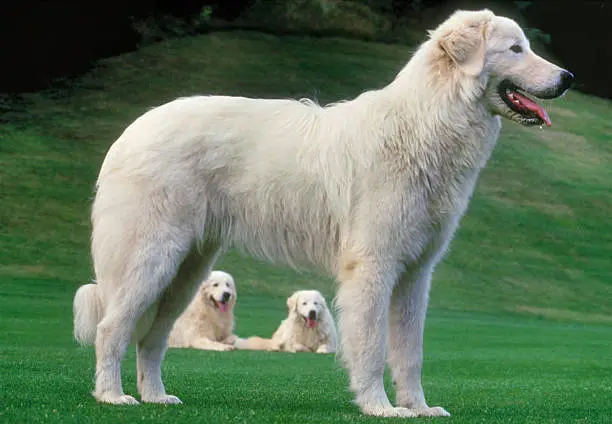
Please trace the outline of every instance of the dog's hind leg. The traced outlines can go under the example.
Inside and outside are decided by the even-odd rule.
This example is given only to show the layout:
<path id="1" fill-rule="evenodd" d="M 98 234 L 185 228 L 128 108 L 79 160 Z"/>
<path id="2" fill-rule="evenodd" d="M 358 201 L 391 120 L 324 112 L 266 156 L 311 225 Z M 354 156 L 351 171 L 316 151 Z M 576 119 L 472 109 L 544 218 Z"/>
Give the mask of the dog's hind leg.
<path id="1" fill-rule="evenodd" d="M 394 408 L 388 398 L 383 385 L 383 376 L 385 365 L 385 351 L 389 301 L 399 271 L 383 265 L 376 260 L 365 258 L 359 259 L 348 259 L 342 264 L 338 277 L 340 284 L 335 303 L 339 313 L 338 325 L 341 344 L 341 357 L 348 369 L 351 389 L 356 394 L 356 402 L 364 414 L 385 417 L 415 417 L 414 412 L 406 408 Z"/>
<path id="2" fill-rule="evenodd" d="M 421 375 L 423 356 L 423 333 L 429 293 L 432 268 L 430 265 L 419 267 L 404 274 L 392 294 L 389 318 L 389 355 L 388 359 L 396 389 L 397 405 L 411 409 L 419 416 L 451 416 L 448 412 L 440 407 L 429 407 L 425 399 L 421 382 Z"/>
<path id="3" fill-rule="evenodd" d="M 96 354 L 96 383 L 93 395 L 100 402 L 115 404 L 134 404 L 138 403 L 133 397 L 124 394 L 121 381 L 121 362 L 138 322 L 146 312 L 158 302 L 166 289 L 175 277 L 178 267 L 190 249 L 179 242 L 172 234 L 154 233 L 143 231 L 131 238 L 129 243 L 112 243 L 107 241 L 116 234 L 109 230 L 104 243 L 103 237 L 94 238 L 94 260 L 97 278 L 107 288 L 105 314 L 97 327 L 95 346 Z"/>
<path id="4" fill-rule="evenodd" d="M 218 256 L 218 248 L 206 249 L 207 253 L 193 252 L 188 255 L 181 265 L 175 278 L 162 297 L 157 310 L 157 314 L 149 330 L 137 343 L 137 374 L 138 390 L 143 402 L 151 403 L 174 404 L 181 402 L 176 396 L 167 395 L 163 383 L 161 373 L 161 363 L 167 349 L 168 337 L 176 320 L 185 309 L 196 294 L 201 282 L 208 276 Z"/>

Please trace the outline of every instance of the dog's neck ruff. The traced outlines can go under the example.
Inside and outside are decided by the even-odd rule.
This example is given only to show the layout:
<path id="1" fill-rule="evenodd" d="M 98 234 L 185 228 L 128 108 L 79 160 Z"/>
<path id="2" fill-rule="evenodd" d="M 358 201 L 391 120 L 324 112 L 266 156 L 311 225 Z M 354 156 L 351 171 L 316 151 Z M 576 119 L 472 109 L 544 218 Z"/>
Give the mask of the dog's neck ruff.
<path id="1" fill-rule="evenodd" d="M 449 175 L 456 175 L 465 171 L 482 168 L 490 155 L 498 136 L 501 126 L 499 117 L 494 115 L 487 106 L 486 93 L 487 78 L 483 76 L 474 77 L 465 75 L 442 58 L 431 40 L 423 44 L 391 84 L 379 91 L 380 103 L 385 105 L 385 113 L 396 128 L 384 128 L 391 133 L 385 135 L 388 139 L 385 145 L 392 150 L 394 155 L 404 155 L 407 166 L 417 165 L 423 167 L 419 172 Z M 439 166 L 447 167 L 449 172 L 439 172 Z"/>

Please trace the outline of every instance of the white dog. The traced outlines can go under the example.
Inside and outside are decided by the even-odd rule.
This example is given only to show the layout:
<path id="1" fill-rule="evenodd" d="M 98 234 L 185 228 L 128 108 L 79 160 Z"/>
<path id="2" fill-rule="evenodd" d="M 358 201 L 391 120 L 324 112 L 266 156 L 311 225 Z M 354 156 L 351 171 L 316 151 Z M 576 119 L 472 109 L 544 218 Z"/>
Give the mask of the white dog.
<path id="1" fill-rule="evenodd" d="M 226 351 L 235 349 L 234 344 L 236 337 L 233 333 L 234 325 L 234 307 L 236 303 L 237 295 L 234 280 L 230 274 L 220 271 L 213 271 L 208 278 L 201 286 L 198 293 L 186 310 L 177 320 L 169 337 L 169 347 L 192 348 L 207 350 Z"/>
<path id="2" fill-rule="evenodd" d="M 328 308 L 324 298 L 317 290 L 302 290 L 295 293 L 287 299 L 288 317 L 283 321 L 270 340 L 258 337 L 251 337 L 247 339 L 237 339 L 235 344 L 238 349 L 259 350 L 277 350 L 291 352 L 303 352 L 332 353 L 336 352 L 337 337 L 334 319 Z"/>
<path id="3" fill-rule="evenodd" d="M 551 124 L 545 110 L 531 97 L 552 98 L 562 95 L 572 83 L 572 74 L 534 54 L 521 28 L 513 21 L 487 11 L 458 11 L 434 30 L 389 86 L 364 93 L 353 100 L 322 107 L 310 101 L 272 100 L 216 96 L 181 98 L 146 112 L 129 126 L 109 150 L 100 171 L 92 214 L 92 252 L 97 284 L 82 286 L 75 295 L 75 338 L 82 343 L 96 342 L 96 383 L 94 395 L 98 401 L 115 404 L 136 404 L 136 399 L 122 392 L 121 363 L 131 338 L 137 345 L 138 388 L 143 402 L 180 403 L 180 399 L 165 392 L 160 369 L 173 323 L 182 313 L 224 249 L 232 245 L 258 257 L 293 265 L 316 267 L 336 277 L 340 349 L 359 408 L 368 415 L 404 417 L 450 415 L 443 408 L 427 406 L 421 383 L 423 329 L 432 272 L 447 248 L 472 195 L 480 170 L 484 167 L 498 139 L 502 117 L 527 125 Z M 395 384 L 397 406 L 392 406 L 383 387 L 383 372 L 388 361 Z"/>

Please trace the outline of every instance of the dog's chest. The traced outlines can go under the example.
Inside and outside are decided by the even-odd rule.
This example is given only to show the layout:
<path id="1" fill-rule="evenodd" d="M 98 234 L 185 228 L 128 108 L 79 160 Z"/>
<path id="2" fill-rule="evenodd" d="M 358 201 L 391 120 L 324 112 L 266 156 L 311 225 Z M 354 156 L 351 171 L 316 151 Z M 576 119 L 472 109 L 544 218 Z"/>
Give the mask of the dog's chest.
<path id="1" fill-rule="evenodd" d="M 300 323 L 296 323 L 296 326 L 298 326 L 296 333 L 296 338 L 299 343 L 313 351 L 317 349 L 321 343 L 322 339 L 320 332 L 317 328 L 308 328 Z"/>
<path id="2" fill-rule="evenodd" d="M 486 125 L 482 125 L 479 131 L 470 136 L 457 134 L 453 143 L 463 147 L 456 149 L 455 153 L 446 155 L 439 152 L 434 156 L 437 160 L 431 161 L 438 165 L 422 172 L 421 191 L 426 194 L 428 220 L 435 226 L 443 227 L 448 221 L 452 221 L 463 215 L 473 194 L 478 177 L 490 157 L 496 143 L 499 133 L 499 121 L 494 119 Z"/>
<path id="3" fill-rule="evenodd" d="M 480 168 L 475 168 L 459 172 L 445 184 L 438 188 L 438 190 L 430 195 L 428 200 L 428 213 L 430 221 L 434 224 L 442 225 L 447 221 L 457 216 L 463 215 L 474 191 L 477 179 L 480 172 Z"/>
<path id="4" fill-rule="evenodd" d="M 404 206 L 402 227 L 404 231 L 398 231 L 403 248 L 403 252 L 408 262 L 425 260 L 433 254 L 445 250 L 446 246 L 452 237 L 461 219 L 467 208 L 475 187 L 480 170 L 480 168 L 474 168 L 465 170 L 435 186 L 427 181 L 423 182 L 419 192 L 425 194 L 416 202 L 414 196 L 408 195 Z"/>
<path id="5" fill-rule="evenodd" d="M 206 315 L 204 316 L 200 316 L 198 322 L 198 334 L 202 335 L 212 340 L 219 341 L 224 340 L 230 336 L 233 328 L 233 319 L 228 319 L 224 317 L 220 317 L 211 315 Z"/>

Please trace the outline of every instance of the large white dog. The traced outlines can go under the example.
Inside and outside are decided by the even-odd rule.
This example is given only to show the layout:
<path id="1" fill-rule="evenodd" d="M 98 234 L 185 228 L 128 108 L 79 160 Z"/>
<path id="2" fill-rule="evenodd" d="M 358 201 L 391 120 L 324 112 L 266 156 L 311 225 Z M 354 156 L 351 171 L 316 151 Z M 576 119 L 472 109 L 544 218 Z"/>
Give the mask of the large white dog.
<path id="1" fill-rule="evenodd" d="M 92 215 L 93 226 L 92 249 L 97 285 L 85 285 L 75 294 L 75 338 L 82 343 L 96 342 L 96 382 L 94 396 L 98 401 L 116 404 L 135 404 L 137 399 L 123 393 L 120 365 L 131 339 L 137 346 L 138 389 L 143 402 L 180 403 L 178 398 L 166 393 L 161 376 L 161 365 L 174 321 L 186 307 L 224 249 L 234 246 L 255 256 L 287 264 L 316 267 L 338 278 L 336 301 L 341 352 L 358 405 L 366 415 L 403 417 L 449 415 L 443 408 L 427 406 L 421 383 L 423 329 L 432 271 L 444 253 L 466 209 L 480 170 L 484 167 L 498 138 L 502 117 L 527 125 L 551 124 L 546 112 L 530 95 L 541 98 L 557 98 L 570 87 L 573 75 L 536 55 L 520 27 L 513 21 L 486 11 L 458 11 L 431 33 L 394 80 L 384 88 L 365 92 L 353 100 L 322 107 L 310 101 L 271 100 L 215 96 L 181 98 L 151 110 L 131 124 L 109 150 L 100 171 Z M 391 405 L 382 383 L 386 360 L 390 366 L 397 393 L 396 406 Z"/>

